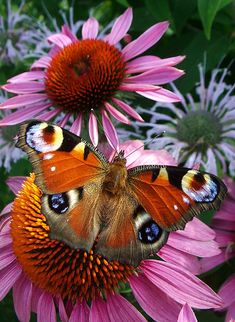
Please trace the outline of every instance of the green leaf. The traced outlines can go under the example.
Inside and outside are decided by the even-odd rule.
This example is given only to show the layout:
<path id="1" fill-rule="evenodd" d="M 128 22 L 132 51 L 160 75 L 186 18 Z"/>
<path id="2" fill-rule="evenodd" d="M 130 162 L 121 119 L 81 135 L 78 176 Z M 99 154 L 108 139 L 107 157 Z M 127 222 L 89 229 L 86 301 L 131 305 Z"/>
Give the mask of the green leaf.
<path id="1" fill-rule="evenodd" d="M 216 13 L 220 10 L 221 2 L 223 0 L 198 0 L 198 7 L 199 13 L 203 26 L 205 34 L 208 40 L 209 39 L 210 39 L 211 34 L 211 30 L 212 24 L 216 15 Z"/>
<path id="2" fill-rule="evenodd" d="M 174 20 L 172 14 L 170 5 L 168 0 L 146 0 L 145 2 L 148 10 L 158 21 L 169 20 L 171 24 L 171 28 L 175 29 L 174 28 Z"/>
<path id="3" fill-rule="evenodd" d="M 219 10 L 226 6 L 234 1 L 235 0 L 220 0 L 220 3 Z"/>

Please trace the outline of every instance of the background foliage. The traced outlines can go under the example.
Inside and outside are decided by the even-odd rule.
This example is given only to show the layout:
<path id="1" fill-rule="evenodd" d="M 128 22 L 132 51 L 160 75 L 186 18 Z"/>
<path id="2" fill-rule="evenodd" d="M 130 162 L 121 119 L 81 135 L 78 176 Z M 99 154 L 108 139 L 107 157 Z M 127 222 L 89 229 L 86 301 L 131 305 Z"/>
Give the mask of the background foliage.
<path id="1" fill-rule="evenodd" d="M 71 2 L 67 0 L 52 0 L 48 1 L 26 0 L 22 12 L 32 18 L 35 23 L 34 27 L 36 33 L 38 24 L 44 24 L 54 31 L 53 19 L 56 19 L 58 26 L 63 25 L 62 11 L 69 17 L 69 9 L 73 6 L 74 21 L 87 19 L 91 15 L 97 18 L 102 26 L 105 26 L 129 6 L 133 7 L 134 15 L 134 20 L 129 33 L 133 39 L 157 21 L 170 20 L 170 27 L 165 36 L 156 46 L 150 49 L 148 53 L 163 57 L 182 55 L 186 55 L 186 59 L 181 63 L 180 68 L 185 69 L 186 75 L 178 80 L 176 84 L 183 94 L 192 90 L 199 79 L 198 70 L 198 64 L 206 60 L 206 69 L 208 73 L 219 65 L 227 67 L 235 57 L 235 1 L 229 0 L 119 0 L 112 1 L 80 0 Z M 11 173 L 7 173 L 3 166 L 0 170 L 0 210 L 12 200 L 13 196 L 6 187 L 5 181 L 9 175 L 27 175 L 30 170 L 30 164 L 25 160 L 21 160 L 12 165 Z M 4 84 L 8 78 L 20 72 L 26 71 L 33 60 L 30 56 L 21 60 L 10 62 L 0 61 L 0 84 Z M 216 290 L 230 272 L 230 267 L 222 266 L 209 275 L 202 278 Z M 0 304 L 0 321 L 17 321 L 13 309 L 11 295 Z M 198 321 L 223 321 L 223 315 L 202 311 L 198 313 Z M 7 7 L 6 2 L 0 0 L 0 14 L 6 21 L 7 17 Z M 0 48 L 4 46 L 5 37 L 12 36 L 1 31 L 0 36 Z M 12 8 L 17 11 L 21 1 L 17 0 L 12 0 Z M 235 75 L 234 69 L 231 74 L 227 75 L 228 82 L 234 83 Z M 149 103 L 145 100 L 142 106 L 146 108 Z M 28 28 L 33 26 L 24 26 Z"/>

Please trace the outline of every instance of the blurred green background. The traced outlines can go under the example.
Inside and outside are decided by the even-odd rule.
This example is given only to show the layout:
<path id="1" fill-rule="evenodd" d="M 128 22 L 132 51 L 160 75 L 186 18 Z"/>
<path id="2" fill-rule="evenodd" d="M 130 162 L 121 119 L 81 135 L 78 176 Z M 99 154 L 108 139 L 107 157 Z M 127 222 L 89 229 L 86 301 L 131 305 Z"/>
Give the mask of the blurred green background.
<path id="1" fill-rule="evenodd" d="M 149 54 L 165 57 L 180 55 L 186 55 L 186 59 L 178 66 L 186 71 L 186 75 L 178 80 L 176 84 L 182 93 L 186 94 L 192 90 L 199 79 L 198 64 L 206 61 L 206 70 L 208 74 L 217 66 L 227 67 L 232 61 L 235 55 L 235 1 L 227 0 L 132 0 L 101 1 L 93 0 L 73 1 L 59 0 L 42 1 L 34 0 L 30 1 L 26 0 L 20 13 L 31 17 L 37 32 L 37 26 L 44 25 L 50 30 L 55 31 L 54 23 L 55 19 L 59 27 L 63 22 L 63 13 L 68 19 L 70 8 L 73 8 L 74 22 L 78 20 L 86 20 L 90 15 L 99 20 L 101 27 L 105 27 L 108 23 L 124 12 L 129 5 L 133 8 L 134 18 L 129 34 L 134 39 L 152 25 L 160 21 L 166 20 L 170 21 L 170 27 L 165 36 L 160 40 L 158 44 L 149 50 Z M 9 175 L 27 175 L 32 168 L 26 159 L 13 164 L 9 173 L 2 167 L 0 171 L 0 210 L 13 199 L 13 194 L 8 191 L 5 181 Z M 8 78 L 20 72 L 26 71 L 33 61 L 32 57 L 10 61 L 0 60 L 0 84 L 4 84 Z M 232 271 L 232 265 L 224 265 L 201 278 L 216 290 Z M 14 313 L 11 294 L 0 303 L 0 321 L 18 321 Z M 223 314 L 201 311 L 196 314 L 200 322 L 217 322 L 225 320 Z M 0 31 L 0 48 L 4 48 L 7 37 L 17 37 L 11 33 L 7 33 L 7 27 Z M 0 15 L 5 23 L 7 18 L 7 1 L 1 0 L 0 5 Z M 16 13 L 22 1 L 11 0 L 11 9 Z M 231 67 L 231 72 L 227 77 L 227 82 L 234 83 L 235 77 L 235 70 Z M 31 27 L 26 21 L 23 26 L 26 30 Z M 150 103 L 144 100 L 142 107 Z M 32 44 L 32 52 L 34 48 Z"/>

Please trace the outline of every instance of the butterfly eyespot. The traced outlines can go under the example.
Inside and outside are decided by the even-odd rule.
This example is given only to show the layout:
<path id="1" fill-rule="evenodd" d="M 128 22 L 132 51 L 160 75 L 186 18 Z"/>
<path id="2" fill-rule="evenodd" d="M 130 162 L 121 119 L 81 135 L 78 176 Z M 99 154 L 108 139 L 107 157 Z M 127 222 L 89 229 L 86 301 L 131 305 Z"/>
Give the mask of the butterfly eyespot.
<path id="1" fill-rule="evenodd" d="M 138 232 L 138 238 L 142 243 L 149 244 L 155 243 L 160 237 L 162 233 L 162 229 L 158 226 L 154 220 L 150 220 L 148 221 L 142 225 Z"/>
<path id="2" fill-rule="evenodd" d="M 48 202 L 49 206 L 54 212 L 58 214 L 62 214 L 66 212 L 69 208 L 69 201 L 67 196 L 66 193 L 59 193 L 61 194 L 57 194 L 49 195 L 48 198 Z"/>

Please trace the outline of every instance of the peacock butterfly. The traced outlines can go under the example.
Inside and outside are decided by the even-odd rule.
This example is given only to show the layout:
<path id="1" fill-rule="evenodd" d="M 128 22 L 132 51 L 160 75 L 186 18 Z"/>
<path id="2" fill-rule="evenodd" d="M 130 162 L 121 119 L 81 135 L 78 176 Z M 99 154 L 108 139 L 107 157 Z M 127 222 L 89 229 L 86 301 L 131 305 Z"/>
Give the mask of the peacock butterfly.
<path id="1" fill-rule="evenodd" d="M 42 213 L 46 216 L 50 231 L 50 237 L 64 242 L 76 249 L 84 249 L 88 251 L 95 245 L 95 252 L 102 255 L 110 260 L 117 260 L 137 266 L 140 261 L 157 252 L 166 242 L 170 231 L 184 229 L 186 223 L 203 211 L 218 208 L 226 193 L 226 187 L 222 181 L 214 175 L 191 169 L 172 166 L 142 165 L 130 169 L 126 167 L 125 151 L 120 151 L 115 157 L 113 162 L 109 162 L 99 150 L 81 138 L 58 126 L 38 121 L 31 122 L 21 125 L 18 139 L 17 146 L 27 153 L 36 175 L 36 183 L 42 191 Z"/>

